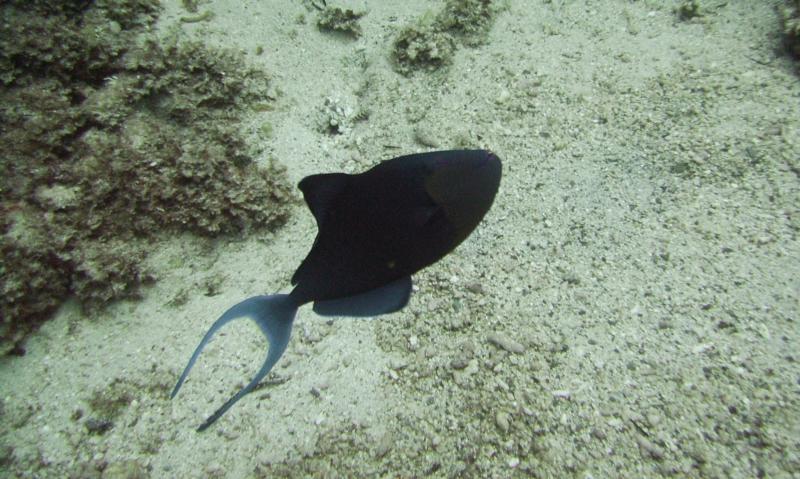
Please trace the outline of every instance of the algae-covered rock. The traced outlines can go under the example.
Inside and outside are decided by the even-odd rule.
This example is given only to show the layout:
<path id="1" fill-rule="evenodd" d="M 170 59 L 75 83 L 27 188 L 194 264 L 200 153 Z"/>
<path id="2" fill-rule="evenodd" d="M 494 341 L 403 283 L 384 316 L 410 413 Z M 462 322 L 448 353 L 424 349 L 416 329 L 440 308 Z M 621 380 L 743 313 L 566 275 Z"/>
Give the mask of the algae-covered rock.
<path id="1" fill-rule="evenodd" d="M 274 164 L 262 169 L 252 161 L 256 153 L 242 135 L 240 117 L 251 103 L 270 101 L 268 76 L 247 66 L 239 53 L 212 49 L 200 43 L 182 41 L 176 33 L 159 38 L 148 31 L 158 12 L 157 0 L 48 1 L 5 1 L 0 7 L 0 174 L 0 352 L 8 351 L 71 294 L 88 305 L 101 305 L 116 298 L 135 296 L 139 285 L 150 277 L 140 264 L 158 234 L 188 230 L 203 235 L 234 233 L 254 228 L 279 226 L 287 218 L 290 189 L 282 169 Z"/>
<path id="2" fill-rule="evenodd" d="M 396 69 L 401 73 L 406 74 L 419 69 L 435 70 L 450 63 L 455 49 L 455 43 L 451 35 L 434 28 L 434 25 L 418 25 L 404 28 L 397 37 L 394 44 L 394 56 Z"/>
<path id="3" fill-rule="evenodd" d="M 502 8 L 491 0 L 448 0 L 442 10 L 437 13 L 428 12 L 413 23 L 401 29 L 394 43 L 392 53 L 396 70 L 401 73 L 407 74 L 415 70 L 435 70 L 450 63 L 452 57 L 458 44 L 474 47 L 485 43 L 496 13 Z"/>
<path id="4" fill-rule="evenodd" d="M 62 79 L 67 83 L 82 81 L 94 83 L 103 78 L 125 51 L 127 43 L 144 28 L 155 22 L 159 8 L 159 0 L 97 0 L 93 2 L 82 0 L 68 0 L 53 2 L 42 0 L 9 0 L 0 5 L 2 20 L 0 24 L 0 81 L 7 85 L 21 80 L 28 81 L 45 77 Z"/>
<path id="5" fill-rule="evenodd" d="M 683 21 L 687 21 L 697 17 L 701 16 L 701 9 L 700 4 L 698 0 L 683 0 L 675 10 L 675 12 L 679 19 Z"/>
<path id="6" fill-rule="evenodd" d="M 437 16 L 437 22 L 441 29 L 454 35 L 467 46 L 476 46 L 485 43 L 496 13 L 501 7 L 497 5 L 498 1 L 486 0 L 448 0 L 443 11 Z"/>
<path id="7" fill-rule="evenodd" d="M 795 58 L 800 59 L 800 0 L 788 0 L 785 7 L 781 12 L 781 16 L 783 21 L 785 41 L 788 50 Z"/>
<path id="8" fill-rule="evenodd" d="M 352 9 L 345 9 L 340 7 L 328 6 L 320 12 L 317 24 L 320 30 L 338 32 L 357 38 L 361 36 L 362 30 L 357 21 L 364 15 L 364 12 L 356 11 Z"/>

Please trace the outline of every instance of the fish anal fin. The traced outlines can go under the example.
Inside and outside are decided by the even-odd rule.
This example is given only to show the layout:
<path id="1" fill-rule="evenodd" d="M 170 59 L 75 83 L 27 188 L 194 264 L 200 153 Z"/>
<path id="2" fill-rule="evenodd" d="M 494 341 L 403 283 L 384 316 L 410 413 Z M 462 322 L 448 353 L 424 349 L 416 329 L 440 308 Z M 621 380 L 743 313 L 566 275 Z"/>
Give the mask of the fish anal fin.
<path id="1" fill-rule="evenodd" d="M 406 306 L 410 297 L 412 286 L 411 277 L 407 276 L 380 287 L 361 294 L 333 300 L 318 301 L 314 303 L 313 310 L 318 314 L 324 316 L 335 316 L 368 317 L 395 312 Z"/>

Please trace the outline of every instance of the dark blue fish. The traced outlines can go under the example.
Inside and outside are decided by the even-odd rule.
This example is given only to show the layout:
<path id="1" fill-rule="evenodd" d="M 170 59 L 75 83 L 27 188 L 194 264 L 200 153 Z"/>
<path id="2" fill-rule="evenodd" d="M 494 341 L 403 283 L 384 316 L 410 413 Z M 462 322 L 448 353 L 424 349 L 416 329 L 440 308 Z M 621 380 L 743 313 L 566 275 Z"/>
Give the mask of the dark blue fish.
<path id="1" fill-rule="evenodd" d="M 252 391 L 274 366 L 286 349 L 295 315 L 300 306 L 313 301 L 314 312 L 326 316 L 373 316 L 398 311 L 407 304 L 412 289 L 411 275 L 442 258 L 468 237 L 491 207 L 500 183 L 501 163 L 497 155 L 485 150 L 452 150 L 402 156 L 381 163 L 361 174 L 351 175 L 342 173 L 311 175 L 298 184 L 317 222 L 318 233 L 312 248 L 295 273 L 291 282 L 294 288 L 290 293 L 258 296 L 247 299 L 228 309 L 211 327 L 200 342 L 174 388 L 171 397 L 176 395 L 204 347 L 219 329 L 232 320 L 245 317 L 254 320 L 268 340 L 269 348 L 264 364 L 252 380 L 205 421 L 197 430 L 205 430 L 242 397 Z"/>

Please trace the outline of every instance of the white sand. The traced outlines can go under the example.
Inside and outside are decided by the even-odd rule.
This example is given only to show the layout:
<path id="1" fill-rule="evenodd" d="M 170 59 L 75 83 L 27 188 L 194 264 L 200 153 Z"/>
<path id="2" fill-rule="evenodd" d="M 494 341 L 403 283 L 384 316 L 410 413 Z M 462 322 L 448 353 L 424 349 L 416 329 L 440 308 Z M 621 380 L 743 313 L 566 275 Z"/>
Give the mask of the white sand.
<path id="1" fill-rule="evenodd" d="M 487 45 L 459 49 L 449 70 L 403 77 L 392 70 L 388 56 L 396 30 L 439 2 L 370 2 L 361 23 L 365 35 L 355 41 L 319 32 L 303 1 L 210 1 L 213 21 L 181 25 L 185 33 L 247 52 L 252 63 L 270 72 L 280 93 L 277 111 L 254 114 L 252 128 L 271 122 L 275 135 L 263 141 L 264 155 L 284 163 L 293 182 L 315 172 L 360 171 L 384 158 L 427 149 L 415 140 L 415 129 L 444 149 L 463 142 L 492 149 L 504 160 L 504 179 L 494 207 L 476 233 L 453 254 L 415 277 L 418 289 L 406 311 L 374 320 L 325 319 L 303 307 L 296 320 L 293 341 L 275 372 L 286 381 L 247 396 L 205 434 L 193 429 L 251 377 L 263 359 L 266 345 L 249 322 L 230 325 L 206 351 L 176 400 L 166 396 L 206 328 L 229 306 L 251 295 L 288 290 L 290 276 L 312 243 L 316 228 L 306 207 L 298 205 L 289 224 L 278 232 L 210 245 L 189 236 L 170 241 L 149 260 L 160 280 L 139 301 L 120 303 L 88 319 L 71 303 L 28 342 L 26 357 L 4 359 L 0 371 L 4 463 L 10 477 L 84 477 L 106 464 L 105 477 L 290 477 L 453 477 L 800 477 L 800 387 L 798 295 L 800 287 L 800 85 L 793 61 L 777 54 L 779 25 L 773 2 L 704 2 L 705 16 L 687 23 L 676 20 L 674 1 L 510 1 L 493 26 Z M 122 391 L 131 400 L 105 435 L 88 435 L 83 422 L 93 415 L 87 401 L 98 391 Z M 371 115 L 340 136 L 321 133 L 318 117 L 327 97 Z M 517 341 L 525 351 L 511 354 L 488 341 L 493 333 Z M 186 14 L 176 0 L 166 2 L 161 27 Z M 207 282 L 218 282 L 219 295 L 205 296 Z M 176 308 L 168 303 L 184 293 L 188 303 Z"/>

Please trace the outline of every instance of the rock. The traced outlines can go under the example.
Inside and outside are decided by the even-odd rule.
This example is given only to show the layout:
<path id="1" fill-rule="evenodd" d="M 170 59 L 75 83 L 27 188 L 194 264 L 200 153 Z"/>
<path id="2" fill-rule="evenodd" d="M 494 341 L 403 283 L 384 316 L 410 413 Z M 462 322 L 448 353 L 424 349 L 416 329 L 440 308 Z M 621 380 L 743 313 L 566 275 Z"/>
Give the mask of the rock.
<path id="1" fill-rule="evenodd" d="M 665 455 L 663 449 L 643 436 L 637 436 L 637 442 L 641 450 L 642 454 L 658 461 L 663 460 Z"/>
<path id="2" fill-rule="evenodd" d="M 492 333 L 487 336 L 487 340 L 492 344 L 500 348 L 513 353 L 520 354 L 524 352 L 525 350 L 524 346 L 520 343 L 508 337 L 498 333 Z"/>
<path id="3" fill-rule="evenodd" d="M 378 441 L 375 450 L 375 458 L 383 458 L 394 446 L 395 441 L 393 435 L 388 431 L 384 433 Z"/>
<path id="4" fill-rule="evenodd" d="M 470 376 L 478 372 L 479 369 L 477 360 L 473 359 L 470 360 L 465 368 L 461 370 L 457 370 L 453 372 L 453 376 L 456 383 L 461 386 L 468 385 Z"/>
<path id="5" fill-rule="evenodd" d="M 90 418 L 85 421 L 84 425 L 89 433 L 94 434 L 104 434 L 114 426 L 113 422 L 107 419 Z"/>
<path id="6" fill-rule="evenodd" d="M 146 467 L 137 461 L 133 460 L 125 460 L 127 461 L 113 462 L 108 465 L 102 474 L 102 479 L 145 479 L 150 477 Z"/>
<path id="7" fill-rule="evenodd" d="M 495 422 L 498 428 L 504 433 L 508 433 L 510 428 L 510 418 L 508 413 L 504 412 L 498 412 L 495 417 Z"/>

